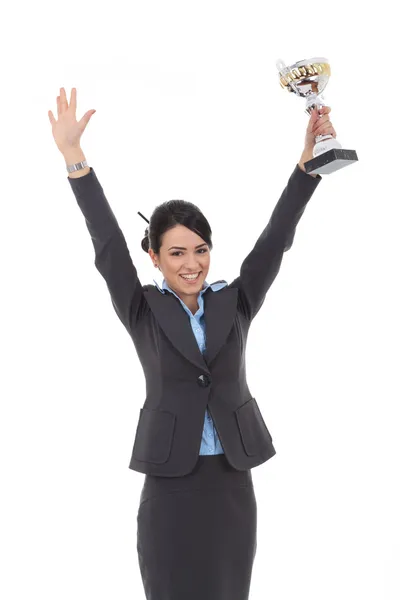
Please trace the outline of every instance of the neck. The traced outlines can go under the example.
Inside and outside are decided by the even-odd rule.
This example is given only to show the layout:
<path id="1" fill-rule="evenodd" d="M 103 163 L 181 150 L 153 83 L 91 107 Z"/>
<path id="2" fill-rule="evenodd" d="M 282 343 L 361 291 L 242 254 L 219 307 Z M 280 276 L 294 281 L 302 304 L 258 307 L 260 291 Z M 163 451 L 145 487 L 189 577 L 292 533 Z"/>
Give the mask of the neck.
<path id="1" fill-rule="evenodd" d="M 199 307 L 197 299 L 198 298 L 193 295 L 188 295 L 190 296 L 179 296 L 181 299 L 192 313 L 195 314 L 197 311 Z"/>

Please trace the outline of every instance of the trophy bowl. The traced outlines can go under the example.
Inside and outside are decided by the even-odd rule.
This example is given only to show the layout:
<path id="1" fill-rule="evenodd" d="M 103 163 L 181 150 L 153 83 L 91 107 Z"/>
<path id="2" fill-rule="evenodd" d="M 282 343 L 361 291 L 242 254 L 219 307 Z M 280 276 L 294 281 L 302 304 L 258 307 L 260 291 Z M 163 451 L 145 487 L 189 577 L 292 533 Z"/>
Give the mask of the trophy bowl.
<path id="1" fill-rule="evenodd" d="M 322 93 L 326 87 L 331 73 L 330 65 L 326 58 L 311 58 L 313 59 L 299 61 L 287 68 L 282 60 L 277 61 L 277 66 L 280 72 L 280 83 L 281 87 L 287 90 L 307 99 L 305 112 L 310 115 L 312 111 L 316 106 L 317 96 L 322 102 Z M 321 101 L 321 106 L 324 105 Z"/>

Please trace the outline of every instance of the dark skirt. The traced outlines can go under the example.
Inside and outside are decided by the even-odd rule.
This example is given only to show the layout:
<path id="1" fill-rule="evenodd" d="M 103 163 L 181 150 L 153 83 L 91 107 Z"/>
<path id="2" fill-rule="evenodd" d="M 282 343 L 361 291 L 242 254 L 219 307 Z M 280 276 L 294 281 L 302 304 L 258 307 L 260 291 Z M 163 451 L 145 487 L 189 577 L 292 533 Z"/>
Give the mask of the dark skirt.
<path id="1" fill-rule="evenodd" d="M 194 470 L 186 476 L 174 478 L 145 475 L 137 518 L 137 548 L 140 570 L 147 600 L 248 600 L 253 563 L 256 552 L 257 506 L 250 470 L 238 471 L 230 466 L 224 454 L 206 456 L 201 454 Z"/>

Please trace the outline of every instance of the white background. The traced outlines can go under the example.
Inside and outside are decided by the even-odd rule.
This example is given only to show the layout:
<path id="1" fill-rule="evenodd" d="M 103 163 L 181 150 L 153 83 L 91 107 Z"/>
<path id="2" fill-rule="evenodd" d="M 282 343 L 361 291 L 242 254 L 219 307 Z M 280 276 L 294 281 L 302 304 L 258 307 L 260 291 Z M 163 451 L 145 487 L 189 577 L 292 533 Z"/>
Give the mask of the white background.
<path id="1" fill-rule="evenodd" d="M 252 471 L 258 506 L 258 543 L 250 596 L 252 600 L 377 600 L 399 600 L 398 564 L 400 560 L 399 425 L 398 152 L 397 24 L 387 2 L 372 5 L 344 2 L 330 4 L 200 1 L 37 3 L 8 7 L 1 24 L 2 81 L 1 86 L 1 252 L 2 262 L 1 335 L 2 349 L 0 443 L 1 477 L 0 540 L 1 562 L 0 595 L 5 600 L 145 599 L 136 552 L 136 516 L 144 476 L 128 468 L 140 409 L 145 397 L 145 380 L 132 341 L 115 314 L 105 283 L 95 268 L 93 245 L 69 184 L 64 160 L 53 141 L 48 109 L 57 115 L 56 99 L 60 87 L 77 88 L 78 118 L 91 108 L 97 109 L 81 139 L 82 149 L 96 173 L 124 233 L 143 285 L 162 278 L 140 246 L 146 224 L 136 211 L 149 217 L 156 204 L 176 197 L 196 203 L 211 222 L 214 245 L 208 281 L 233 279 L 266 223 L 301 154 L 308 120 L 304 101 L 280 88 L 275 61 L 282 57 L 288 64 L 314 56 L 326 56 L 333 72 L 324 96 L 341 145 L 358 152 L 359 162 L 323 178 L 298 225 L 294 243 L 250 331 L 247 353 L 248 382 L 275 441 L 276 456 Z"/>

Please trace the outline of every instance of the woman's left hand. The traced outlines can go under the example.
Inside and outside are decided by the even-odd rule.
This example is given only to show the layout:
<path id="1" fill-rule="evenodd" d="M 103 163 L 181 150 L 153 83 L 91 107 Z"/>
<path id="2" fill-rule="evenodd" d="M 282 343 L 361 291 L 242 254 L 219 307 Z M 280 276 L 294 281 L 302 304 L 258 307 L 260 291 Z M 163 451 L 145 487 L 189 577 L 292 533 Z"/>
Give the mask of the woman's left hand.
<path id="1" fill-rule="evenodd" d="M 313 154 L 313 150 L 315 143 L 315 136 L 320 135 L 330 134 L 336 139 L 336 132 L 330 120 L 329 114 L 332 109 L 328 106 L 323 106 L 318 110 L 314 109 L 311 114 L 306 132 L 304 149 L 299 164 L 300 168 L 304 171 L 304 163 L 314 158 Z"/>

